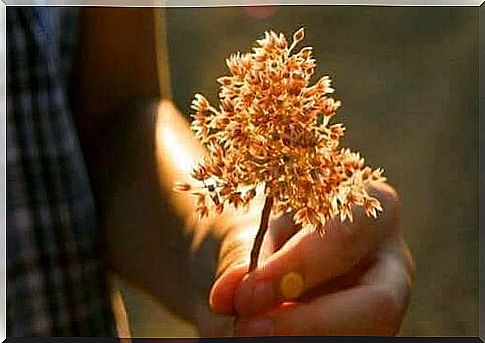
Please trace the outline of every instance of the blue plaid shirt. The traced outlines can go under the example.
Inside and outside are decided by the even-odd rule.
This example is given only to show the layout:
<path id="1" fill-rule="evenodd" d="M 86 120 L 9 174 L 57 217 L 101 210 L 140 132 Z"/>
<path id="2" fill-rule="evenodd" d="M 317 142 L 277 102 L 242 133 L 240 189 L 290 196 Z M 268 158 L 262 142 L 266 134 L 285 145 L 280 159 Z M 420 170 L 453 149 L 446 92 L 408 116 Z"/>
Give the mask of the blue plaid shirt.
<path id="1" fill-rule="evenodd" d="M 38 7 L 7 7 L 7 26 L 7 336 L 109 336 L 114 334 L 112 316 L 107 289 L 94 203 L 68 101 L 67 88 L 72 57 L 76 41 L 77 8 Z"/>

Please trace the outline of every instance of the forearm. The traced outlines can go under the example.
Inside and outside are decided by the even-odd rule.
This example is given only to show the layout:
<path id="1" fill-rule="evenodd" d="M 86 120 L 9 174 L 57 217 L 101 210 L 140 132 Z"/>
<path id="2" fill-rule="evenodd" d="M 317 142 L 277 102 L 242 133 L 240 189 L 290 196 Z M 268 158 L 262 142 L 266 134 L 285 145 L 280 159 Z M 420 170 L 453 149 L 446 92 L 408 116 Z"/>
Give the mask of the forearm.
<path id="1" fill-rule="evenodd" d="M 164 103 L 160 106 L 145 106 L 122 113 L 123 120 L 115 121 L 101 144 L 92 171 L 95 189 L 100 201 L 100 211 L 106 233 L 108 253 L 113 269 L 124 278 L 138 285 L 161 301 L 173 311 L 200 326 L 215 325 L 208 308 L 208 294 L 215 277 L 221 242 L 241 242 L 236 231 L 243 232 L 245 228 L 257 227 L 258 211 L 243 213 L 228 211 L 222 216 L 201 220 L 197 219 L 193 197 L 172 191 L 175 181 L 192 182 L 190 175 L 191 167 L 203 155 L 204 150 L 192 134 L 186 121 L 170 103 Z"/>
<path id="2" fill-rule="evenodd" d="M 106 12 L 102 9 L 88 9 L 82 16 L 83 35 L 80 40 L 80 58 L 77 64 L 73 97 L 72 101 L 78 120 L 77 124 L 93 184 L 93 190 L 97 198 L 106 239 L 111 267 L 123 277 L 143 288 L 179 314 L 194 321 L 195 303 L 200 303 L 207 307 L 207 294 L 214 276 L 220 243 L 224 235 L 234 226 L 226 219 L 198 221 L 192 199 L 185 194 L 172 192 L 175 181 L 191 181 L 190 174 L 191 165 L 203 155 L 204 150 L 190 131 L 187 121 L 168 101 L 161 106 L 156 104 L 127 108 L 125 101 L 135 98 L 145 98 L 159 94 L 155 66 L 155 52 L 148 43 L 153 39 L 152 10 Z M 126 15 L 132 23 L 144 22 L 143 30 L 129 30 L 133 25 L 126 26 Z M 130 47 L 140 44 L 145 47 L 143 55 L 133 58 L 138 52 Z M 120 70 L 120 61 L 134 61 L 129 69 Z M 112 38 L 121 32 L 126 33 L 122 35 L 124 44 L 118 44 Z M 92 36 L 95 29 L 102 31 L 100 35 Z"/>
<path id="3" fill-rule="evenodd" d="M 209 218 L 200 219 L 196 214 L 196 208 L 194 200 L 188 193 L 178 193 L 173 191 L 173 187 L 176 182 L 182 182 L 198 186 L 195 181 L 190 175 L 193 168 L 205 154 L 205 150 L 195 138 L 191 131 L 187 122 L 171 104 L 163 103 L 158 114 L 156 134 L 156 146 L 159 181 L 177 217 L 181 218 L 184 223 L 183 228 L 190 243 L 190 250 L 186 253 L 189 257 L 188 266 L 190 277 L 187 282 L 193 296 L 193 307 L 191 315 L 201 330 L 213 331 L 217 321 L 209 311 L 208 298 L 210 290 L 217 275 L 230 266 L 232 261 L 241 261 L 241 254 L 246 254 L 249 260 L 247 245 L 252 244 L 253 235 L 248 233 L 254 232 L 257 228 L 260 215 L 259 206 L 261 201 L 255 200 L 253 206 L 245 212 L 227 208 L 223 215 L 210 214 Z M 229 253 L 233 256 L 225 256 L 221 260 L 220 256 Z M 219 260 L 225 261 L 223 266 L 218 264 Z"/>

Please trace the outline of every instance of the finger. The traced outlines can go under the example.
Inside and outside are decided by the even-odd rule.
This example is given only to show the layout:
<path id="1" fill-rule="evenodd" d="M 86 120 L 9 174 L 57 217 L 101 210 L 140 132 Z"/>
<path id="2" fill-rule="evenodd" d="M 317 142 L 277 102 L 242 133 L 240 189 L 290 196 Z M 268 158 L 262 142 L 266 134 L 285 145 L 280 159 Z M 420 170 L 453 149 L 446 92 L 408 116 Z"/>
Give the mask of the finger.
<path id="1" fill-rule="evenodd" d="M 321 296 L 309 302 L 283 306 L 264 315 L 251 318 L 243 318 L 237 322 L 236 332 L 240 335 L 252 336 L 265 335 L 391 335 L 397 334 L 405 312 L 411 291 L 411 286 L 415 267 L 408 249 L 400 236 L 394 236 L 386 242 L 381 252 L 373 260 L 372 265 L 362 277 L 358 272 L 360 282 L 355 283 L 354 287 Z"/>
<path id="2" fill-rule="evenodd" d="M 269 227 L 268 234 L 271 238 L 270 240 L 271 244 L 272 252 L 273 253 L 277 251 L 294 235 L 300 230 L 301 226 L 295 224 L 293 220 L 293 213 L 287 213 L 273 219 L 270 223 Z"/>
<path id="3" fill-rule="evenodd" d="M 241 281 L 247 274 L 250 261 L 250 252 L 258 228 L 256 224 L 249 227 L 239 226 L 239 228 L 228 232 L 222 243 L 220 251 L 219 260 L 216 276 L 216 280 L 211 290 L 209 297 L 209 304 L 212 310 L 217 313 L 228 315 L 234 314 L 234 293 Z M 261 260 L 270 255 L 273 249 L 270 236 L 264 238 L 261 253 Z"/>
<path id="4" fill-rule="evenodd" d="M 326 234 L 322 236 L 318 232 L 302 230 L 296 234 L 278 251 L 273 255 L 258 269 L 254 271 L 243 280 L 236 293 L 235 307 L 239 314 L 246 316 L 262 311 L 284 301 L 296 298 L 307 291 L 346 273 L 364 257 L 375 250 L 384 237 L 397 229 L 398 223 L 398 202 L 396 192 L 389 186 L 382 183 L 374 183 L 368 189 L 369 194 L 379 199 L 384 211 L 375 219 L 367 217 L 362 209 L 358 207 L 353 209 L 354 223 L 331 221 L 326 226 Z"/>
<path id="5" fill-rule="evenodd" d="M 216 275 L 216 280 L 211 290 L 209 297 L 209 304 L 212 310 L 217 313 L 229 315 L 234 312 L 233 303 L 234 294 L 235 290 L 247 272 L 249 264 L 249 252 L 251 248 L 251 236 L 255 234 L 255 228 L 235 231 L 230 231 L 227 236 L 223 239 L 220 250 L 219 259 Z"/>
<path id="6" fill-rule="evenodd" d="M 374 286 L 362 286 L 321 297 L 309 303 L 302 303 L 284 306 L 269 312 L 264 315 L 251 318 L 241 318 L 236 325 L 236 334 L 242 336 L 290 335 L 309 336 L 325 335 L 340 336 L 355 335 L 364 336 L 393 335 L 397 333 L 401 320 L 401 315 L 391 296 L 384 290 Z"/>
<path id="7" fill-rule="evenodd" d="M 391 237 L 380 250 L 375 263 L 360 280 L 360 285 L 371 286 L 377 286 L 386 289 L 404 314 L 408 304 L 415 273 L 415 265 L 411 254 L 408 247 L 403 239 L 402 235 L 398 234 Z"/>
<path id="8" fill-rule="evenodd" d="M 311 290 L 298 299 L 299 302 L 307 302 L 317 297 L 336 292 L 353 287 L 360 286 L 377 286 L 383 288 L 385 287 L 394 298 L 404 313 L 408 303 L 411 287 L 414 277 L 415 269 L 414 262 L 402 235 L 392 235 L 381 246 L 378 253 L 369 255 L 359 261 L 349 272 Z"/>
<path id="9" fill-rule="evenodd" d="M 243 264 L 245 265 L 240 265 L 229 268 L 221 277 L 217 279 L 212 288 L 209 297 L 209 305 L 212 310 L 217 313 L 227 315 L 232 315 L 235 311 L 233 305 L 234 294 L 237 287 L 244 277 L 246 275 L 249 264 Z"/>
<path id="10" fill-rule="evenodd" d="M 223 314 L 229 315 L 235 313 L 233 305 L 234 303 L 234 294 L 235 290 L 248 271 L 250 254 L 257 228 L 254 224 L 252 227 L 229 232 L 223 241 L 220 254 L 216 280 L 212 288 L 209 299 L 209 303 L 213 311 Z M 267 236 L 264 241 L 261 253 L 263 260 L 281 247 L 299 229 L 293 224 L 291 215 L 283 215 L 283 216 L 272 218 Z"/>

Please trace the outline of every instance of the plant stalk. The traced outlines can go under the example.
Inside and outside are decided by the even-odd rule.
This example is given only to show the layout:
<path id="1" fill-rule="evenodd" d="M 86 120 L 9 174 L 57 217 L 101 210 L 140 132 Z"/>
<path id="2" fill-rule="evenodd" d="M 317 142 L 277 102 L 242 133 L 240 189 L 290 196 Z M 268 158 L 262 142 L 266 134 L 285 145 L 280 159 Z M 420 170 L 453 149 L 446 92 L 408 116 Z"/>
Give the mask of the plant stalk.
<path id="1" fill-rule="evenodd" d="M 259 228 L 255 238 L 251 252 L 250 259 L 250 264 L 248 272 L 249 273 L 255 269 L 256 269 L 258 264 L 258 260 L 260 253 L 264 237 L 269 225 L 269 219 L 274 200 L 272 196 L 266 196 L 266 197 L 263 209 Z"/>

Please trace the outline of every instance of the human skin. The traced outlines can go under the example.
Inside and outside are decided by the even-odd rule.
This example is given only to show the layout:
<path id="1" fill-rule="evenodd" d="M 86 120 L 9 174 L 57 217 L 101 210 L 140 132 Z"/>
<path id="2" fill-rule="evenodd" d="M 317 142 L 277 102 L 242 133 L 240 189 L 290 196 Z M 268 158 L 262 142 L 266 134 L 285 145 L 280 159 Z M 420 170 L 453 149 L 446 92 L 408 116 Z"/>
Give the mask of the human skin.
<path id="1" fill-rule="evenodd" d="M 327 227 L 327 235 L 321 236 L 315 231 L 296 231 L 289 216 L 273 221 L 268 245 L 274 248 L 266 248 L 274 251 L 257 270 L 246 276 L 247 263 L 241 263 L 236 259 L 220 276 L 213 286 L 210 297 L 210 303 L 213 310 L 219 313 L 237 316 L 235 334 L 244 336 L 277 335 L 395 335 L 398 331 L 407 307 L 414 271 L 413 261 L 399 228 L 399 203 L 396 192 L 387 184 L 377 183 L 369 186 L 369 193 L 381 201 L 384 210 L 376 220 L 368 217 L 358 208 L 354 208 L 354 223 L 333 221 Z M 303 295 L 290 303 L 282 297 L 279 285 L 283 277 L 291 272 L 299 273 L 304 279 Z"/>
<path id="2" fill-rule="evenodd" d="M 81 106 L 78 124 L 88 160 L 93 160 L 91 172 L 105 230 L 111 267 L 119 275 L 135 283 L 176 312 L 196 324 L 202 336 L 219 336 L 227 334 L 253 335 L 249 323 L 265 316 L 273 321 L 273 334 L 317 335 L 334 334 L 393 334 L 397 332 L 405 311 L 410 292 L 414 266 L 399 226 L 399 205 L 395 191 L 388 185 L 375 185 L 376 196 L 383 202 L 383 211 L 375 221 L 356 213 L 352 231 L 346 231 L 347 224 L 333 224 L 324 237 L 308 232 L 298 232 L 288 217 L 272 219 L 263 249 L 266 260 L 245 280 L 253 238 L 258 227 L 261 206 L 257 204 L 247 213 L 229 212 L 220 217 L 202 221 L 194 220 L 195 206 L 187 194 L 175 194 L 172 189 L 175 182 L 191 179 L 184 166 L 188 160 L 198 160 L 205 152 L 196 140 L 183 116 L 166 100 L 158 109 L 154 126 L 151 113 L 134 114 L 134 121 L 141 128 L 126 127 L 128 139 L 121 139 L 110 129 L 125 122 L 127 114 L 122 104 L 126 99 L 154 96 L 157 92 L 156 70 L 152 70 L 156 56 L 149 50 L 153 37 L 148 24 L 153 15 L 149 10 L 103 9 L 90 8 L 85 11 L 83 50 L 84 56 L 76 69 L 82 77 L 79 88 L 74 94 Z M 284 304 L 278 292 L 264 297 L 254 296 L 251 290 L 259 279 L 269 280 L 277 292 L 282 277 L 289 271 L 301 273 L 307 289 L 294 305 Z M 199 241 L 210 235 L 221 249 L 203 249 Z M 145 46 L 144 53 L 133 58 L 131 46 Z M 105 152 L 106 148 L 121 143 L 116 155 Z M 131 61 L 130 68 L 120 70 L 123 61 Z M 238 318 L 234 333 L 231 328 L 234 315 Z M 156 160 L 157 170 L 153 170 L 152 160 Z M 132 27 L 149 28 L 140 32 Z M 106 138 L 106 144 L 102 145 L 99 138 Z M 113 38 L 123 37 L 124 44 Z M 119 113 L 114 110 L 120 106 L 123 110 Z"/>
<path id="3" fill-rule="evenodd" d="M 269 231 L 263 247 L 264 262 L 254 271 L 247 275 L 250 252 L 258 223 L 261 204 L 257 204 L 247 213 L 230 212 L 224 216 L 212 218 L 209 230 L 221 232 L 221 248 L 217 263 L 218 267 L 216 282 L 211 287 L 209 305 L 214 312 L 227 316 L 237 316 L 234 334 L 247 336 L 270 335 L 393 335 L 397 333 L 405 313 L 411 289 L 414 270 L 413 261 L 399 227 L 399 200 L 396 192 L 389 184 L 373 183 L 368 185 L 368 192 L 382 203 L 383 210 L 376 219 L 369 218 L 359 206 L 353 209 L 354 222 L 330 221 L 326 227 L 326 235 L 321 235 L 316 231 L 298 230 L 288 215 L 278 218 L 272 218 Z M 279 286 L 282 278 L 289 273 L 297 273 L 302 276 L 304 283 L 302 295 L 290 303 L 282 297 Z M 179 126 L 171 131 L 184 136 L 190 134 L 181 118 Z M 188 216 L 192 205 L 186 202 L 186 194 L 176 196 L 177 201 L 183 202 Z M 217 336 L 219 332 L 214 332 L 198 323 L 204 334 Z M 194 147 L 197 158 L 203 153 L 201 147 Z M 173 118 L 163 125 L 174 125 Z M 188 144 L 186 155 L 192 155 Z M 201 229 L 193 222 L 195 232 Z"/>
<path id="4" fill-rule="evenodd" d="M 355 208 L 353 223 L 328 222 L 326 235 L 321 236 L 315 231 L 298 231 L 291 221 L 291 214 L 272 219 L 263 245 L 260 267 L 247 276 L 250 252 L 259 223 L 263 199 L 256 198 L 248 212 L 226 210 L 223 215 L 198 220 L 195 214 L 195 201 L 185 193 L 173 192 L 175 181 L 191 182 L 190 166 L 204 154 L 204 150 L 192 134 L 186 121 L 170 102 L 164 100 L 154 112 L 133 114 L 134 121 L 144 121 L 139 127 L 127 125 L 128 136 L 117 136 L 118 140 L 131 142 L 129 151 L 122 145 L 120 152 L 111 154 L 121 163 L 101 168 L 111 186 L 102 206 L 112 269 L 122 277 L 136 284 L 162 302 L 171 310 L 194 323 L 202 336 L 251 335 L 393 335 L 397 332 L 405 312 L 412 283 L 413 263 L 399 228 L 399 203 L 396 192 L 387 184 L 369 184 L 369 193 L 381 201 L 384 211 L 375 219 L 369 218 L 359 208 Z M 289 304 L 279 293 L 280 280 L 289 273 L 297 273 L 304 279 L 302 296 Z M 267 286 L 254 295 L 253 290 L 262 280 Z"/>

